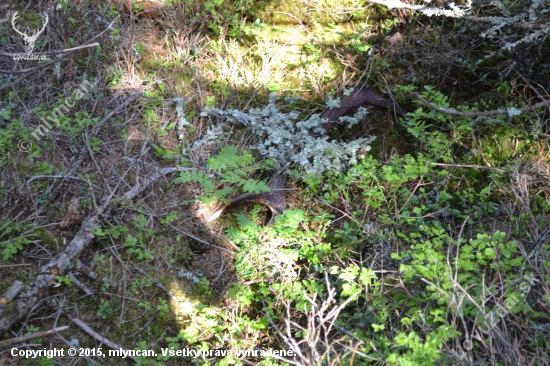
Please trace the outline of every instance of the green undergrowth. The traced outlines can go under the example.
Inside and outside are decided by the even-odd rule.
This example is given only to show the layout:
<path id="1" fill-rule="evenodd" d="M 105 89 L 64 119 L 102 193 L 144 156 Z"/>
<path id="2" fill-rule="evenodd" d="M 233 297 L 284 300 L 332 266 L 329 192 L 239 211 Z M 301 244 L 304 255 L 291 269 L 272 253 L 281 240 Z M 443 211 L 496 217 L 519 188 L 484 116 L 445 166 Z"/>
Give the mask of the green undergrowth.
<path id="1" fill-rule="evenodd" d="M 321 364 L 328 359 L 338 359 L 340 364 L 396 363 L 402 365 L 448 364 L 488 357 L 483 350 L 510 321 L 525 331 L 542 327 L 549 318 L 538 303 L 549 296 L 534 283 L 550 280 L 545 267 L 531 261 L 536 253 L 546 258 L 549 248 L 544 239 L 532 240 L 533 230 L 541 230 L 548 225 L 548 202 L 538 194 L 523 196 L 531 206 L 529 213 L 515 206 L 514 187 L 522 174 L 535 174 L 518 159 L 534 157 L 544 147 L 537 142 L 540 131 L 517 128 L 531 118 L 529 114 L 512 119 L 505 115 L 488 118 L 454 117 L 420 107 L 401 122 L 417 143 L 416 153 L 394 156 L 386 163 L 365 154 L 343 171 L 328 171 L 321 175 L 304 175 L 301 194 L 316 204 L 288 210 L 269 227 L 263 227 L 256 207 L 246 214 L 236 212 L 226 228 L 226 237 L 239 247 L 234 261 L 239 280 L 225 294 L 242 312 L 232 320 L 239 330 L 251 321 L 254 325 L 248 334 L 266 332 L 279 341 L 278 347 L 309 353 L 308 363 Z M 217 333 L 216 341 L 197 337 L 197 324 L 181 330 L 178 341 L 182 344 L 198 344 L 200 338 L 214 348 L 232 349 L 243 346 L 234 337 L 229 342 L 226 313 L 216 315 L 208 308 L 195 310 L 212 321 L 203 331 Z M 523 349 L 535 352 L 546 348 L 543 333 L 530 330 L 522 345 Z M 499 168 L 472 174 L 472 168 L 459 165 L 477 163 L 481 158 L 499 163 Z M 428 87 L 422 97 L 443 108 L 450 108 L 445 96 Z M 510 345 L 518 341 L 513 333 L 506 333 L 500 342 Z M 329 208 L 346 203 L 346 214 Z M 219 365 L 235 362 L 233 356 L 217 361 Z M 516 140 L 516 152 L 511 152 L 504 147 Z M 246 346 L 267 347 L 273 345 L 257 342 Z M 463 106 L 455 109 L 465 112 L 476 108 Z M 292 346 L 303 341 L 301 348 Z M 476 323 L 481 327 L 471 332 Z"/>

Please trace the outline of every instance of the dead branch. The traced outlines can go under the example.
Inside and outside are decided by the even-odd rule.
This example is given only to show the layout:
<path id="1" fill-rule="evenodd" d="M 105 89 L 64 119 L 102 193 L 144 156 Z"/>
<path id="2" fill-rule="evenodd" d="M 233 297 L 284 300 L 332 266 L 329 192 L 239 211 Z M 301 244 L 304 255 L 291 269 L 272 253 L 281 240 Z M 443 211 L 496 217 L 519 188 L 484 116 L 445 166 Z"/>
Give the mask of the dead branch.
<path id="1" fill-rule="evenodd" d="M 18 337 L 0 341 L 0 348 L 6 347 L 19 343 L 24 342 L 28 340 L 37 338 L 49 335 L 65 330 L 69 328 L 69 326 L 61 326 L 63 327 L 56 328 L 46 331 L 35 332 L 35 333 Z"/>
<path id="2" fill-rule="evenodd" d="M 431 165 L 441 166 L 446 167 L 469 168 L 476 169 L 483 169 L 490 170 L 505 174 L 512 175 L 517 174 L 522 177 L 527 181 L 531 183 L 541 183 L 550 184 L 550 179 L 543 177 L 536 177 L 531 175 L 525 174 L 518 174 L 516 171 L 511 171 L 493 167 L 487 166 L 476 165 L 462 164 L 457 164 L 435 163 L 432 162 Z"/>
<path id="3" fill-rule="evenodd" d="M 42 299 L 48 296 L 49 288 L 53 283 L 55 277 L 64 274 L 75 265 L 79 254 L 87 247 L 94 237 L 93 231 L 99 227 L 101 219 L 108 217 L 112 209 L 121 203 L 130 201 L 151 184 L 161 177 L 174 172 L 179 172 L 192 169 L 183 167 L 172 167 L 168 168 L 159 169 L 144 180 L 141 184 L 138 183 L 120 198 L 113 199 L 113 194 L 106 196 L 103 204 L 93 213 L 87 218 L 83 222 L 80 229 L 68 246 L 50 262 L 40 268 L 37 276 L 29 290 L 22 293 L 9 308 L 0 317 L 0 335 L 4 334 L 15 324 L 27 316 L 31 309 Z"/>
<path id="4" fill-rule="evenodd" d="M 495 24 L 503 19 L 498 17 L 482 17 L 472 16 L 468 14 L 468 9 L 458 9 L 456 5 L 454 9 L 445 9 L 441 7 L 421 5 L 412 5 L 404 3 L 398 0 L 368 0 L 371 2 L 385 6 L 390 10 L 395 8 L 400 9 L 408 9 L 422 12 L 429 15 L 442 15 L 451 18 L 463 18 L 471 21 Z M 550 26 L 548 24 L 536 23 L 512 22 L 506 22 L 506 25 L 517 28 L 531 30 L 541 30 L 546 29 Z"/>
<path id="5" fill-rule="evenodd" d="M 476 117 L 484 116 L 487 117 L 496 115 L 501 114 L 509 115 L 510 110 L 498 109 L 490 111 L 475 111 L 463 112 L 448 108 L 438 106 L 430 102 L 424 98 L 418 93 L 414 93 L 415 97 L 428 107 L 434 110 L 448 114 L 457 116 Z M 546 107 L 550 106 L 550 100 L 546 100 L 530 106 L 516 109 L 514 107 L 514 111 L 527 112 L 535 110 L 539 108 Z"/>
<path id="6" fill-rule="evenodd" d="M 85 294 L 89 296 L 93 296 L 93 292 L 83 283 L 76 278 L 72 272 L 68 272 L 67 276 L 72 279 L 74 284 L 82 290 Z"/>
<path id="7" fill-rule="evenodd" d="M 24 283 L 20 281 L 16 280 L 12 283 L 12 284 L 5 292 L 0 299 L 0 316 L 1 316 L 6 307 L 9 302 L 11 302 L 24 287 Z"/>
<path id="8" fill-rule="evenodd" d="M 68 314 L 65 314 L 69 319 L 81 329 L 89 335 L 107 347 L 116 350 L 120 350 L 124 352 L 128 352 L 128 350 L 102 336 L 96 332 L 89 326 L 81 320 L 77 318 L 69 316 Z M 126 357 L 133 360 L 135 363 L 137 360 L 134 356 L 127 355 Z"/>
<path id="9" fill-rule="evenodd" d="M 99 43 L 90 43 L 92 44 L 87 44 L 74 47 L 66 49 L 49 51 L 41 52 L 33 52 L 32 55 L 54 55 L 62 53 L 68 53 L 91 47 L 96 47 L 100 45 Z M 18 55 L 25 55 L 28 53 L 9 53 L 1 51 L 0 52 L 0 56 L 10 57 Z"/>
<path id="10" fill-rule="evenodd" d="M 60 61 L 70 55 L 70 53 L 67 53 L 56 59 L 52 60 L 49 61 L 43 64 L 39 64 L 39 65 L 34 67 L 20 70 L 0 70 L 0 74 L 27 74 L 38 70 L 51 65 Z"/>

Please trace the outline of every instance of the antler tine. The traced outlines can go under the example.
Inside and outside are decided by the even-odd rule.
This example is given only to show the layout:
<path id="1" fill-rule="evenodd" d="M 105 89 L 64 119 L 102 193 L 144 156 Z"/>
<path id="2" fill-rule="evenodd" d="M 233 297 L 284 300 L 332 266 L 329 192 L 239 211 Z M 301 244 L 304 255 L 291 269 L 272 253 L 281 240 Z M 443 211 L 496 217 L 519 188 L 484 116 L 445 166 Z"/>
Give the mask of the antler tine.
<path id="1" fill-rule="evenodd" d="M 41 34 L 44 30 L 48 23 L 49 19 L 48 14 L 44 14 L 44 15 L 40 17 L 43 19 L 43 24 L 44 22 L 42 29 L 35 34 L 37 36 Z"/>
<path id="2" fill-rule="evenodd" d="M 44 30 L 48 23 L 48 21 L 49 19 L 47 14 L 40 16 L 43 21 L 43 27 L 39 30 L 37 30 L 34 32 L 32 34 L 29 38 L 34 39 L 38 38 L 38 37 Z"/>
<path id="3" fill-rule="evenodd" d="M 18 13 L 17 11 L 13 14 L 12 19 L 12 25 L 15 31 L 21 35 L 21 36 L 25 37 L 26 35 L 18 30 L 16 25 L 15 22 L 18 17 Z"/>

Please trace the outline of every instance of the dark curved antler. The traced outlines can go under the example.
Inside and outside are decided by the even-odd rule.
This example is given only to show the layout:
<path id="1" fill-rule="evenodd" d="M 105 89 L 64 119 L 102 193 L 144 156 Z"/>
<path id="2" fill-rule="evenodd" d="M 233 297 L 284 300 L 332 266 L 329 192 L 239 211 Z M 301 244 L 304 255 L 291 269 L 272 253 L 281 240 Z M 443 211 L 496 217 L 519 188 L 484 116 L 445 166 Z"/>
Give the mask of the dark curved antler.
<path id="1" fill-rule="evenodd" d="M 247 203 L 257 203 L 266 205 L 270 210 L 272 215 L 267 224 L 269 227 L 274 221 L 276 216 L 281 215 L 286 208 L 286 204 L 284 191 L 285 181 L 284 175 L 280 172 L 277 172 L 271 179 L 268 184 L 268 186 L 271 190 L 271 192 L 258 194 L 254 193 L 246 193 L 230 198 L 230 201 L 226 204 L 212 212 L 207 219 L 207 223 L 213 221 L 226 211 Z"/>
<path id="2" fill-rule="evenodd" d="M 392 101 L 379 96 L 371 91 L 365 84 L 358 83 L 354 86 L 354 90 L 347 96 L 342 98 L 340 107 L 326 110 L 321 116 L 329 121 L 321 125 L 327 133 L 328 132 L 333 123 L 338 121 L 338 118 L 346 114 L 353 114 L 362 106 L 367 106 L 369 105 L 391 110 L 390 111 L 395 115 L 399 117 L 404 117 L 406 112 L 396 103 Z"/>

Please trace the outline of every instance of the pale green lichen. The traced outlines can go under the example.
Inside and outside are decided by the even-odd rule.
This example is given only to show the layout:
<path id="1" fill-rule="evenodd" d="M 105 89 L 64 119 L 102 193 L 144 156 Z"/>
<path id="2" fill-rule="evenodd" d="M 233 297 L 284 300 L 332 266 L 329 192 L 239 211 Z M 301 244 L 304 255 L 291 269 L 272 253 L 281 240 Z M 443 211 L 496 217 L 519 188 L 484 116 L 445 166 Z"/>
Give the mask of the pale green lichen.
<path id="1" fill-rule="evenodd" d="M 285 113 L 280 111 L 276 104 L 278 97 L 275 93 L 271 93 L 268 104 L 262 108 L 250 110 L 246 113 L 238 110 L 223 110 L 207 107 L 202 111 L 201 115 L 216 115 L 226 117 L 229 122 L 242 124 L 262 140 L 252 147 L 261 155 L 280 163 L 282 169 L 288 169 L 292 166 L 302 168 L 306 173 L 321 174 L 329 170 L 339 171 L 349 164 L 354 164 L 357 160 L 357 151 L 370 151 L 370 145 L 375 137 L 362 138 L 346 142 L 330 140 L 328 136 L 324 135 L 325 131 L 321 126 L 327 120 L 321 119 L 320 114 L 315 114 L 304 120 L 300 120 L 300 114 L 296 111 Z M 341 117 L 339 121 L 348 123 L 352 125 L 359 122 L 366 113 L 366 109 L 360 108 L 354 117 Z M 338 107 L 333 100 L 328 104 Z M 208 137 L 207 135 L 201 141 Z"/>
<path id="2" fill-rule="evenodd" d="M 224 124 L 217 124 L 219 125 L 209 127 L 205 135 L 199 140 L 194 142 L 193 147 L 193 149 L 196 149 L 212 141 L 218 140 L 223 134 L 223 130 Z"/>
<path id="3" fill-rule="evenodd" d="M 172 102 L 176 104 L 176 113 L 178 118 L 178 122 L 176 126 L 176 129 L 178 133 L 178 137 L 180 140 L 183 139 L 183 128 L 191 125 L 187 120 L 185 116 L 184 108 L 193 98 L 191 97 L 186 100 L 180 97 L 172 98 Z"/>
<path id="4" fill-rule="evenodd" d="M 453 2 L 447 3 L 443 6 L 411 5 L 399 0 L 369 0 L 372 2 L 386 6 L 390 9 L 397 8 L 414 10 L 431 17 L 434 16 L 441 16 L 453 18 L 461 18 L 470 19 L 478 23 L 487 23 L 491 26 L 480 34 L 483 37 L 487 37 L 503 39 L 502 34 L 510 29 L 518 28 L 522 29 L 522 33 L 515 42 L 504 41 L 503 50 L 512 51 L 518 46 L 522 44 L 532 44 L 538 42 L 542 42 L 550 33 L 550 22 L 546 14 L 550 13 L 547 0 L 533 0 L 527 5 L 522 8 L 518 7 L 519 13 L 512 16 L 509 10 L 511 7 L 499 0 L 492 0 L 488 5 L 494 7 L 496 12 L 500 12 L 502 16 L 479 16 L 479 11 L 482 6 L 486 7 L 487 5 L 468 0 L 463 4 L 458 5 Z"/>
<path id="5" fill-rule="evenodd" d="M 520 115 L 522 112 L 519 110 L 515 108 L 512 107 L 507 109 L 507 112 L 510 117 L 512 117 Z"/>

